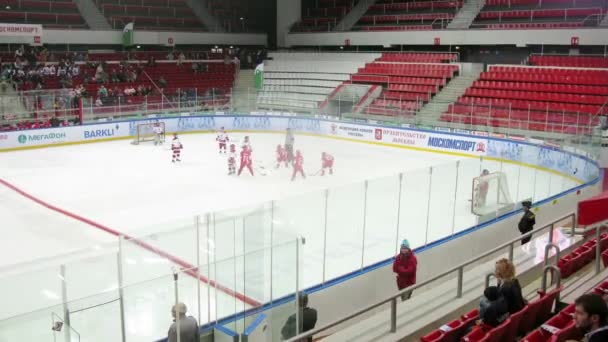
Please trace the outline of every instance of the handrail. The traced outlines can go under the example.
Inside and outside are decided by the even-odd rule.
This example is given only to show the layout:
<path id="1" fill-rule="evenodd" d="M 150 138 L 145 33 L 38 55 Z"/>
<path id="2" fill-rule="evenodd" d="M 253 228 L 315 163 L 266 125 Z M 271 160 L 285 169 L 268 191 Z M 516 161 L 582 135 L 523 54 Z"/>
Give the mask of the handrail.
<path id="1" fill-rule="evenodd" d="M 544 264 L 547 265 L 548 265 L 549 256 L 549 252 L 552 248 L 556 250 L 555 255 L 555 265 L 557 265 L 559 261 L 560 255 L 560 250 L 559 246 L 553 243 L 550 243 L 545 246 L 544 259 Z M 552 239 L 551 239 L 548 241 L 552 241 Z"/>
<path id="2" fill-rule="evenodd" d="M 401 290 L 394 294 L 380 301 L 365 307 L 344 317 L 331 322 L 321 327 L 316 328 L 300 334 L 287 340 L 287 342 L 295 342 L 307 338 L 336 326 L 352 319 L 377 308 L 387 303 L 391 302 L 391 326 L 390 330 L 392 333 L 396 332 L 396 306 L 397 298 L 406 293 L 423 287 L 455 272 L 458 272 L 457 298 L 462 298 L 462 285 L 464 268 L 469 265 L 477 261 L 519 242 L 523 239 L 548 228 L 554 229 L 555 222 L 556 223 L 572 217 L 576 216 L 575 212 L 570 214 L 563 216 L 544 226 L 531 231 L 494 248 L 471 259 L 462 263 L 459 265 L 432 277 L 422 282 Z"/>

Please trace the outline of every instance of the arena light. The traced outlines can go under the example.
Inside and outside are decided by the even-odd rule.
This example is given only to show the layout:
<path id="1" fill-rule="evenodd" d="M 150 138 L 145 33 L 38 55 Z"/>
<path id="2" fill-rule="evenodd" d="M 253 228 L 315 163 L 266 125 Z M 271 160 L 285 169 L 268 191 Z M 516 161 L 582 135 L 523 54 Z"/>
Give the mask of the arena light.
<path id="1" fill-rule="evenodd" d="M 139 49 L 142 47 L 139 45 L 136 46 L 138 50 Z"/>
<path id="2" fill-rule="evenodd" d="M 4 8 L 7 10 L 11 10 L 11 6 L 9 5 L 8 5 Z"/>

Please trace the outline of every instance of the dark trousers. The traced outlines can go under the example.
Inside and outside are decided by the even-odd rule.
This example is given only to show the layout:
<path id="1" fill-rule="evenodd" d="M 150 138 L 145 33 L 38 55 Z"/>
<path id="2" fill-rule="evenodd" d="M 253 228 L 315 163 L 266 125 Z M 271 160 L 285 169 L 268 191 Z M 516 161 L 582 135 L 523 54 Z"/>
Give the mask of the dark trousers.
<path id="1" fill-rule="evenodd" d="M 401 295 L 402 302 L 403 301 L 405 301 L 410 299 L 412 295 L 413 290 L 409 291 L 407 291 L 407 292 Z"/>
<path id="2" fill-rule="evenodd" d="M 532 235 L 530 235 L 530 236 L 522 238 L 521 243 L 522 246 L 526 244 L 531 241 Z M 532 231 L 532 229 L 528 229 L 530 230 L 520 231 L 522 234 L 522 235 L 527 233 L 531 231 Z"/>
<path id="3" fill-rule="evenodd" d="M 287 154 L 287 158 L 288 162 L 292 163 L 294 158 L 293 145 L 285 145 L 285 147 Z"/>

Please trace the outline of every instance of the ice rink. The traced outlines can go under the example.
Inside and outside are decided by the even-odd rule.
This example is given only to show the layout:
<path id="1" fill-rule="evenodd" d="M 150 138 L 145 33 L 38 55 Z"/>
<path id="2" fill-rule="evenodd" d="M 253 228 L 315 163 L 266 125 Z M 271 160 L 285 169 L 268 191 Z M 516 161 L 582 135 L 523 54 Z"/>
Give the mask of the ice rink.
<path id="1" fill-rule="evenodd" d="M 498 162 L 480 162 L 471 158 L 308 136 L 296 135 L 296 149 L 302 151 L 307 178 L 291 181 L 291 169 L 274 167 L 276 145 L 284 142 L 283 134 L 250 134 L 256 175 L 228 176 L 226 156 L 218 153 L 214 134 L 188 134 L 179 136 L 184 146 L 181 163 L 172 164 L 169 143 L 155 147 L 151 142 L 133 146 L 128 140 L 20 151 L 0 154 L 0 177 L 31 195 L 59 208 L 82 216 L 117 231 L 154 242 L 156 236 L 191 224 L 195 216 L 238 208 L 253 208 L 273 200 L 274 229 L 288 236 L 303 236 L 306 240 L 302 253 L 303 264 L 301 286 L 309 287 L 391 257 L 400 238 L 408 238 L 415 248 L 475 225 L 477 221 L 470 211 L 471 184 L 482 168 L 508 173 L 511 196 L 516 200 L 533 197 L 536 201 L 574 186 L 575 182 L 545 172 Z M 72 298 L 87 297 L 105 291 L 109 302 L 115 298 L 117 281 L 104 279 L 103 272 L 116 273 L 114 236 L 37 204 L 5 187 L 0 185 L 0 213 L 3 223 L 0 229 L 0 292 L 10 304 L 0 310 L 0 320 L 10 317 L 12 305 L 20 304 L 22 313 L 52 305 L 62 293 L 60 284 L 43 291 L 32 284 L 35 295 L 11 297 L 11 293 L 29 290 L 20 286 L 24 279 L 37 280 L 45 261 L 56 256 L 78 260 L 83 255 L 69 256 L 73 252 L 88 249 L 87 258 L 107 254 L 101 263 L 80 261 L 96 278 L 77 276 L 68 292 Z M 129 341 L 143 341 L 163 337 L 170 321 L 171 287 L 160 290 L 142 284 L 133 289 L 134 299 L 126 303 L 132 313 L 128 325 Z M 167 276 L 169 265 L 155 265 L 153 253 L 134 246 L 127 246 L 132 259 L 124 272 L 129 285 Z M 202 298 L 204 310 L 196 314 L 202 323 L 250 307 L 218 290 Z M 266 231 L 230 231 L 230 227 L 214 234 L 225 234 L 213 248 L 227 256 L 242 242 Z M 157 246 L 194 265 L 195 252 L 183 247 L 192 236 L 176 234 Z M 115 320 L 98 327 L 86 320 L 71 322 L 85 336 L 94 333 L 119 334 Z M 335 156 L 334 176 L 314 175 L 320 168 L 322 151 Z M 98 317 L 110 316 L 117 321 L 117 303 L 99 308 Z M 220 283 L 240 293 L 244 291 L 236 277 Z M 163 297 L 163 307 L 146 307 L 146 297 Z M 184 295 L 195 298 L 197 282 L 192 277 Z M 104 302 L 98 298 L 75 305 L 86 309 Z M 251 297 L 261 302 L 268 300 L 268 294 L 251 290 Z M 11 331 L 0 329 L 0 341 L 10 341 Z M 97 282 L 95 287 L 79 292 L 80 283 Z M 40 313 L 41 327 L 51 318 L 46 310 Z M 239 145 L 244 133 L 229 135 Z M 274 291 L 288 293 L 292 288 L 287 286 Z M 196 299 L 189 298 L 189 307 L 196 307 Z M 48 272 L 49 279 L 57 276 L 55 269 Z M 59 306 L 48 312 L 62 312 Z M 118 335 L 107 335 L 109 341 Z M 15 274 L 27 273 L 21 278 Z"/>

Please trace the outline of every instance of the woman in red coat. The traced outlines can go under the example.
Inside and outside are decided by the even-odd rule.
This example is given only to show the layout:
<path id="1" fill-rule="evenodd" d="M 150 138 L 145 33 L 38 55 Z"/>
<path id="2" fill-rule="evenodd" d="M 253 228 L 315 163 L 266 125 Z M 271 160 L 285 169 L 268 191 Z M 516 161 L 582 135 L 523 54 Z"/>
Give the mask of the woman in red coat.
<path id="1" fill-rule="evenodd" d="M 395 258 L 393 266 L 393 272 L 397 274 L 397 285 L 399 290 L 404 289 L 416 283 L 417 260 L 413 252 L 410 248 L 409 242 L 406 240 L 402 240 L 400 252 Z M 412 296 L 412 291 L 408 291 L 401 296 L 403 301 L 408 299 Z"/>

